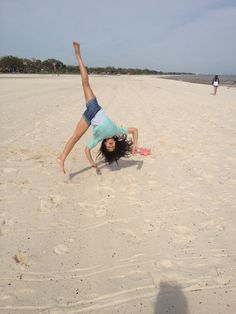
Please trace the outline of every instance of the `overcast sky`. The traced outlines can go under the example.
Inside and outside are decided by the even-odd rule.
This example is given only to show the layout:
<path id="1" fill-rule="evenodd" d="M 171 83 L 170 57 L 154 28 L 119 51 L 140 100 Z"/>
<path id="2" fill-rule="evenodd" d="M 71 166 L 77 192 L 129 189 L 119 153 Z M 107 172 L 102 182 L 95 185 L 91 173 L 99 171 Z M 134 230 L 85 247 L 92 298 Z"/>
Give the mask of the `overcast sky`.
<path id="1" fill-rule="evenodd" d="M 67 64 L 75 64 L 72 46 L 72 40 L 80 41 L 82 54 L 85 62 L 88 66 L 106 66 L 147 68 L 156 70 L 219 74 L 236 74 L 236 0 L 40 0 L 0 0 L 0 56 L 11 55 L 20 57 L 45 59 L 50 58 L 56 58 Z"/>

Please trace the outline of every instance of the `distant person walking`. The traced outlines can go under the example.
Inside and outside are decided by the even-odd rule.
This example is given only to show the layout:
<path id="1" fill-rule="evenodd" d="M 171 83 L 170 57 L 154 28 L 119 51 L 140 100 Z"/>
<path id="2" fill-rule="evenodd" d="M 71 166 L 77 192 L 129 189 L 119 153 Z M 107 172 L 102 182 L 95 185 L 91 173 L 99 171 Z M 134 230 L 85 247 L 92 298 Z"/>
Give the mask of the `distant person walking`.
<path id="1" fill-rule="evenodd" d="M 212 84 L 214 88 L 214 94 L 212 95 L 216 95 L 217 91 L 217 89 L 220 83 L 218 75 L 215 75 L 215 76 L 212 81 Z"/>

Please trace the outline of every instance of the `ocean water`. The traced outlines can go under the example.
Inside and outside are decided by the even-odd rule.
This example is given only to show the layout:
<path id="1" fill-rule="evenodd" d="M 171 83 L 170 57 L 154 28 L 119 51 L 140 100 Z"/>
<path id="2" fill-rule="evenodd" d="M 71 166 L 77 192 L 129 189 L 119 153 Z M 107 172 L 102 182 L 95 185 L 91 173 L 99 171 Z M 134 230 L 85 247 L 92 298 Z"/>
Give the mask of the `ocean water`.
<path id="1" fill-rule="evenodd" d="M 161 76 L 161 77 L 170 79 L 184 81 L 193 83 L 206 84 L 210 85 L 212 84 L 212 80 L 214 76 L 215 75 L 209 75 L 197 74 L 195 75 L 177 75 L 165 76 Z M 219 75 L 220 85 L 235 87 L 236 87 L 236 75 Z"/>

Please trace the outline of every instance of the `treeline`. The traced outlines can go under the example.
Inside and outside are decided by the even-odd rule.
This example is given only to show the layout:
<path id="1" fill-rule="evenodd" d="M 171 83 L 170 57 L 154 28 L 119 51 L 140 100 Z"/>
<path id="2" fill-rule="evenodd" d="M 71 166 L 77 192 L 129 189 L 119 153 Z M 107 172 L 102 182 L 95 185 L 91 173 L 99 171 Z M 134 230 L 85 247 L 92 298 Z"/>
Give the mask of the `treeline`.
<path id="1" fill-rule="evenodd" d="M 79 66 L 65 65 L 61 61 L 54 59 L 48 59 L 44 61 L 37 59 L 32 59 L 20 58 L 13 56 L 5 56 L 0 59 L 0 73 L 35 73 L 50 74 L 54 73 L 61 74 L 74 74 L 79 73 Z M 126 74 L 135 75 L 150 75 L 173 74 L 193 74 L 191 73 L 169 72 L 165 72 L 153 70 L 146 69 L 130 68 L 117 68 L 110 66 L 105 67 L 87 67 L 89 74 L 98 74 L 105 75 L 103 74 L 116 75 Z"/>
<path id="2" fill-rule="evenodd" d="M 56 72 L 61 73 L 67 73 L 67 67 L 61 61 L 54 59 L 48 59 L 44 61 L 43 61 L 36 59 L 32 59 L 20 58 L 12 56 L 5 56 L 0 59 L 0 72 L 3 73 L 52 73 Z"/>

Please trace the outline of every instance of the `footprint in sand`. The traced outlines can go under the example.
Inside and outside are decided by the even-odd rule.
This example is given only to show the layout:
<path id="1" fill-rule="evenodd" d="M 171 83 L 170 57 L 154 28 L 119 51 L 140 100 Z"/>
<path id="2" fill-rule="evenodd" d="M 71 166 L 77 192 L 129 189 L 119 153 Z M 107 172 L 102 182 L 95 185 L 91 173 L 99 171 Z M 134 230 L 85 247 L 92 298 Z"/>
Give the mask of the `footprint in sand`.
<path id="1" fill-rule="evenodd" d="M 12 292 L 11 293 L 11 297 L 15 297 L 21 299 L 21 300 L 23 299 L 27 299 L 31 296 L 35 296 L 37 294 L 36 290 L 27 288 L 25 289 L 19 289 Z"/>
<path id="2" fill-rule="evenodd" d="M 147 183 L 152 186 L 155 186 L 158 182 L 159 181 L 153 180 L 148 180 Z"/>
<path id="3" fill-rule="evenodd" d="M 17 172 L 17 169 L 13 168 L 4 168 L 3 171 L 3 173 L 13 173 Z"/>
<path id="4" fill-rule="evenodd" d="M 101 217 L 106 216 L 107 212 L 105 208 L 99 208 L 95 210 L 96 217 Z"/>
<path id="5" fill-rule="evenodd" d="M 226 286 L 230 284 L 234 279 L 232 275 L 232 277 L 228 276 L 221 276 L 223 277 L 219 277 L 215 278 L 216 283 L 220 286 Z"/>
<path id="6" fill-rule="evenodd" d="M 83 202 L 78 203 L 81 209 L 81 213 L 82 212 L 88 216 L 93 217 L 103 217 L 107 215 L 106 203 L 106 199 L 104 199 L 102 204 L 100 206 L 99 204 L 97 205 L 91 203 Z"/>
<path id="7" fill-rule="evenodd" d="M 132 230 L 123 228 L 117 228 L 119 229 L 115 229 L 115 232 L 120 235 L 125 237 L 125 238 L 128 242 L 139 243 L 140 241 L 140 239 Z"/>
<path id="8" fill-rule="evenodd" d="M 4 212 L 0 214 L 0 236 L 2 236 L 9 233 L 14 226 L 14 225 L 17 220 L 17 218 L 9 215 L 5 212 Z"/>
<path id="9" fill-rule="evenodd" d="M 133 190 L 128 192 L 127 191 L 128 196 L 134 196 L 138 193 L 137 192 Z"/>
<path id="10" fill-rule="evenodd" d="M 153 232 L 151 231 L 155 231 L 155 228 L 160 226 L 160 224 L 158 223 L 154 223 L 153 220 L 147 219 L 145 219 L 144 222 L 144 233 L 147 234 Z"/>
<path id="11" fill-rule="evenodd" d="M 61 314 L 63 313 L 59 310 L 55 309 L 50 309 L 50 312 L 41 312 L 38 314 L 49 314 L 47 313 L 54 314 Z"/>
<path id="12" fill-rule="evenodd" d="M 179 242 L 187 242 L 192 241 L 196 238 L 195 237 L 192 233 L 191 235 L 191 229 L 183 225 L 176 225 L 173 229 L 174 233 L 173 237 L 174 241 Z"/>
<path id="13" fill-rule="evenodd" d="M 54 252 L 58 255 L 63 255 L 67 253 L 69 249 L 68 247 L 67 247 L 63 244 L 58 244 L 58 245 L 54 247 Z"/>
<path id="14" fill-rule="evenodd" d="M 108 181 L 107 183 L 103 185 L 98 185 L 100 186 L 96 188 L 97 191 L 104 196 L 108 196 L 110 198 L 115 198 L 115 192 L 114 188 L 113 188 L 108 185 L 110 184 Z"/>
<path id="15" fill-rule="evenodd" d="M 226 227 L 224 223 L 217 222 L 214 220 L 207 220 L 209 221 L 205 221 L 199 224 L 200 228 L 203 229 L 208 230 L 212 229 L 220 231 L 222 231 L 226 229 Z"/>
<path id="16" fill-rule="evenodd" d="M 61 202 L 64 199 L 59 195 L 49 195 L 49 196 L 40 200 L 40 209 L 38 209 L 42 212 L 47 212 L 52 210 L 56 210 L 59 206 Z"/>
<path id="17" fill-rule="evenodd" d="M 161 266 L 167 269 L 169 269 L 173 268 L 173 262 L 172 264 L 171 260 L 166 260 L 168 259 L 160 261 Z"/>
<path id="18" fill-rule="evenodd" d="M 29 268 L 29 264 L 28 257 L 20 251 L 18 253 L 13 256 L 13 258 L 16 263 L 17 264 L 23 269 L 27 268 L 28 266 Z"/>
<path id="19" fill-rule="evenodd" d="M 0 297 L 0 301 L 5 301 L 12 302 L 13 297 L 10 295 L 5 295 L 1 293 Z"/>
<path id="20" fill-rule="evenodd" d="M 128 200 L 132 202 L 137 200 L 137 196 L 139 192 L 138 188 L 140 187 L 136 184 L 129 184 L 128 191 L 126 188 L 126 192 Z"/>
<path id="21" fill-rule="evenodd" d="M 190 233 L 191 229 L 185 226 L 181 225 L 178 225 L 173 228 L 176 233 L 179 234 L 186 234 Z"/>

